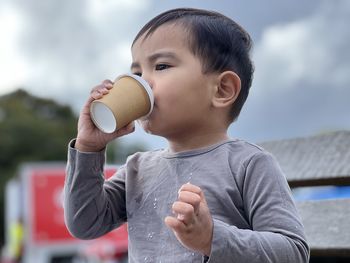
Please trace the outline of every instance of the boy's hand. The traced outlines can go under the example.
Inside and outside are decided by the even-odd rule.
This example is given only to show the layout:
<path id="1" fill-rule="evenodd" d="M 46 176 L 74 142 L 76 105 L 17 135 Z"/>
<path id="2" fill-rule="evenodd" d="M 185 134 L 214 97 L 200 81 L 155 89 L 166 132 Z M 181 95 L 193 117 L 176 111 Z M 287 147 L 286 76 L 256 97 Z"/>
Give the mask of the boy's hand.
<path id="1" fill-rule="evenodd" d="M 109 80 L 102 81 L 102 83 L 91 90 L 89 99 L 84 106 L 80 114 L 78 124 L 78 133 L 75 145 L 75 148 L 80 151 L 87 152 L 96 152 L 100 151 L 105 148 L 108 143 L 109 142 L 116 138 L 130 133 L 134 131 L 134 122 L 131 123 L 125 127 L 120 129 L 115 132 L 108 134 L 101 131 L 95 126 L 91 119 L 90 112 L 90 106 L 93 101 L 101 98 L 108 93 L 113 86 L 113 82 Z"/>
<path id="2" fill-rule="evenodd" d="M 209 256 L 211 251 L 211 247 L 213 232 L 213 224 L 211 215 L 202 190 L 197 186 L 187 183 L 180 188 L 179 193 L 178 201 L 174 202 L 172 207 L 173 211 L 177 216 L 176 218 L 169 216 L 165 218 L 165 222 L 168 227 L 172 229 L 177 238 L 181 244 L 190 249 L 201 252 L 203 254 Z"/>

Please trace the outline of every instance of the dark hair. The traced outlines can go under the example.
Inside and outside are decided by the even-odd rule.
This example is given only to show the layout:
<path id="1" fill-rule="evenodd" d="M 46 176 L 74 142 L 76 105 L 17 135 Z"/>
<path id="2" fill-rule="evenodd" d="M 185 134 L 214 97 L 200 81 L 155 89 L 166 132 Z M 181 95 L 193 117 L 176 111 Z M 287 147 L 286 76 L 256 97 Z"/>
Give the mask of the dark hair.
<path id="1" fill-rule="evenodd" d="M 205 73 L 218 72 L 222 72 L 226 70 L 234 71 L 241 78 L 241 91 L 231 110 L 231 116 L 233 120 L 237 118 L 247 98 L 252 81 L 254 69 L 253 64 L 250 58 L 250 51 L 252 46 L 252 42 L 248 33 L 238 24 L 231 19 L 217 12 L 190 8 L 180 8 L 167 11 L 158 15 L 148 22 L 139 32 L 134 39 L 133 44 L 144 34 L 146 38 L 162 25 L 166 23 L 180 23 L 188 31 L 190 51 L 201 60 L 203 65 L 202 71 Z"/>

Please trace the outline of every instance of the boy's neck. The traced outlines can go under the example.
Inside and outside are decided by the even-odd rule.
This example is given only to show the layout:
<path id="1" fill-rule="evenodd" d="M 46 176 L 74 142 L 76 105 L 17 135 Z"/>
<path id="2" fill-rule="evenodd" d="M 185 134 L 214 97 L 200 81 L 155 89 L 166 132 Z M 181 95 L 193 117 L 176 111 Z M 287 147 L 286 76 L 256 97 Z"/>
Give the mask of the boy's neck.
<path id="1" fill-rule="evenodd" d="M 168 139 L 169 146 L 169 150 L 172 152 L 180 152 L 192 150 L 207 147 L 229 139 L 229 137 L 226 132 L 212 132 L 203 134 L 198 135 L 182 136 L 178 139 Z"/>

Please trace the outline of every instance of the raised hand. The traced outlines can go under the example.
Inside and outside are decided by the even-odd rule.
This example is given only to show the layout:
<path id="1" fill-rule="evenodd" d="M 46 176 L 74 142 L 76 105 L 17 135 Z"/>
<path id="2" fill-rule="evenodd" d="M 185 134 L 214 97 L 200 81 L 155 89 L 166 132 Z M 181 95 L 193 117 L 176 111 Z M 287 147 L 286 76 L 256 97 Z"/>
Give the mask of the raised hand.
<path id="1" fill-rule="evenodd" d="M 174 202 L 172 207 L 175 217 L 171 216 L 166 217 L 165 220 L 166 225 L 173 230 L 174 234 L 182 245 L 192 250 L 198 251 L 205 255 L 209 256 L 211 251 L 211 245 L 213 233 L 213 222 L 203 191 L 197 186 L 188 183 L 185 184 L 179 189 L 178 200 Z"/>
<path id="2" fill-rule="evenodd" d="M 100 151 L 105 148 L 107 144 L 111 141 L 116 138 L 134 132 L 134 124 L 133 122 L 126 126 L 112 133 L 108 134 L 101 131 L 95 126 L 91 119 L 90 112 L 90 106 L 93 100 L 102 98 L 104 95 L 109 93 L 109 90 L 113 88 L 113 82 L 109 80 L 105 80 L 99 85 L 93 88 L 90 93 L 90 96 L 82 109 L 79 117 L 78 126 L 78 133 L 75 148 L 80 151 L 85 152 L 96 152 Z"/>

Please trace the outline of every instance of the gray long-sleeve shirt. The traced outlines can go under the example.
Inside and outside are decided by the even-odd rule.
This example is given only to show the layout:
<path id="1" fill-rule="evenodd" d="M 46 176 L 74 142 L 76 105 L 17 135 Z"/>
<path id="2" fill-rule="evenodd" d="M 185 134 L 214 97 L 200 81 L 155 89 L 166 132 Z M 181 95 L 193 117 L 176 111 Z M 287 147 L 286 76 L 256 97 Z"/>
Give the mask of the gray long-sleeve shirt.
<path id="1" fill-rule="evenodd" d="M 104 180 L 103 171 L 106 153 L 82 153 L 76 150 L 70 145 L 69 149 L 65 190 L 65 219 L 69 230 L 74 236 L 84 239 L 96 238 L 128 221 L 129 245 L 129 262 L 201 262 L 205 259 L 201 254 L 184 248 L 164 223 L 164 217 L 172 214 L 171 207 L 178 196 L 178 191 L 182 184 L 189 182 L 202 188 L 212 215 L 214 225 L 211 255 L 208 262 L 227 262 L 252 263 L 256 262 L 297 263 L 308 262 L 309 250 L 305 239 L 304 230 L 285 178 L 274 158 L 260 147 L 241 140 L 229 140 L 210 147 L 181 153 L 172 153 L 166 150 L 160 150 L 134 154 L 128 158 L 126 164 L 118 169 L 117 173 L 108 180 Z"/>

